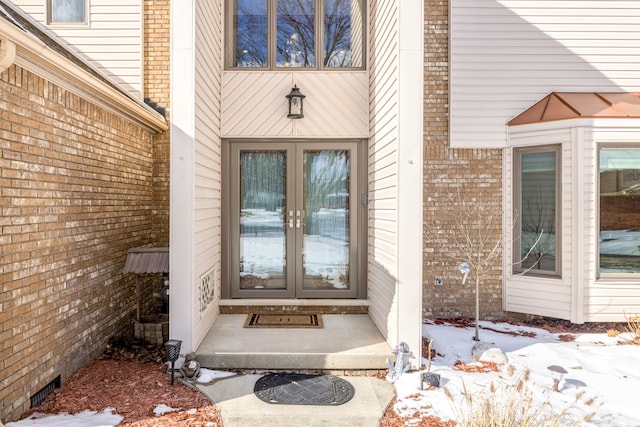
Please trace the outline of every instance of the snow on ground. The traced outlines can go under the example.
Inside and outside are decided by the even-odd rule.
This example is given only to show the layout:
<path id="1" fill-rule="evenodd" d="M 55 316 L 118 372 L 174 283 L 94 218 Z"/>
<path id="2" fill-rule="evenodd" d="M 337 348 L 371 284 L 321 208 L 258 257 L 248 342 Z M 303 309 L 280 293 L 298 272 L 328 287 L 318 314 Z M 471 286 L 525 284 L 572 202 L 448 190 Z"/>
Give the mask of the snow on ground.
<path id="1" fill-rule="evenodd" d="M 431 362 L 431 371 L 441 375 L 440 387 L 420 390 L 420 372 L 402 374 L 395 384 L 397 392 L 396 413 L 408 419 L 406 426 L 419 425 L 421 417 L 436 416 L 443 420 L 456 420 L 461 423 L 479 403 L 486 399 L 502 407 L 513 405 L 528 406 L 530 413 L 568 411 L 562 422 L 552 422 L 557 425 L 640 427 L 640 411 L 636 392 L 640 389 L 640 347 L 633 345 L 618 345 L 626 336 L 609 337 L 605 334 L 576 334 L 573 341 L 566 340 L 566 334 L 551 333 L 543 329 L 502 323 L 480 322 L 480 340 L 495 345 L 505 352 L 510 361 L 497 372 L 467 372 L 453 368 L 456 363 L 472 364 L 471 353 L 473 345 L 474 328 L 427 321 L 423 326 L 423 336 L 431 341 L 437 355 Z M 22 421 L 10 423 L 5 427 L 30 427 L 34 426 L 61 427 L 92 427 L 117 425 L 123 418 L 108 408 L 101 412 L 84 411 L 75 415 L 64 414 L 52 415 L 35 414 Z M 560 365 L 568 372 L 559 384 L 559 392 L 552 391 L 553 380 L 549 365 Z M 231 374 L 227 372 L 202 369 L 198 382 L 208 382 Z M 160 413 L 173 408 L 163 406 L 156 408 Z M 545 425 L 540 422 L 528 425 Z"/>
<path id="2" fill-rule="evenodd" d="M 100 412 L 86 410 L 73 415 L 65 413 L 57 414 L 56 415 L 35 413 L 28 417 L 18 422 L 13 422 L 6 424 L 6 427 L 98 427 L 115 426 L 121 422 L 125 417 L 115 414 L 113 408 L 107 408 Z"/>
<path id="3" fill-rule="evenodd" d="M 601 426 L 640 426 L 640 411 L 638 407 L 637 392 L 640 388 L 640 347 L 632 345 L 618 345 L 624 336 L 610 337 L 605 334 L 575 334 L 575 341 L 567 341 L 563 334 L 551 333 L 543 329 L 512 325 L 507 323 L 480 322 L 480 341 L 494 344 L 505 352 L 510 361 L 497 372 L 466 372 L 452 367 L 458 362 L 472 365 L 471 352 L 473 344 L 474 329 L 427 321 L 423 326 L 423 336 L 432 341 L 433 348 L 438 354 L 431 362 L 431 371 L 441 375 L 441 387 L 421 390 L 419 372 L 404 374 L 395 382 L 398 398 L 395 408 L 398 414 L 414 418 L 406 425 L 418 425 L 420 416 L 436 416 L 444 420 L 458 420 L 473 411 L 474 407 L 484 400 L 496 402 L 503 407 L 513 404 L 525 405 L 530 397 L 530 413 L 552 411 L 557 414 L 566 409 L 567 413 L 563 425 Z M 568 372 L 559 384 L 559 392 L 552 391 L 553 380 L 549 365 L 560 365 Z M 423 365 L 429 362 L 423 358 Z M 521 392 L 515 390 L 522 386 Z"/>

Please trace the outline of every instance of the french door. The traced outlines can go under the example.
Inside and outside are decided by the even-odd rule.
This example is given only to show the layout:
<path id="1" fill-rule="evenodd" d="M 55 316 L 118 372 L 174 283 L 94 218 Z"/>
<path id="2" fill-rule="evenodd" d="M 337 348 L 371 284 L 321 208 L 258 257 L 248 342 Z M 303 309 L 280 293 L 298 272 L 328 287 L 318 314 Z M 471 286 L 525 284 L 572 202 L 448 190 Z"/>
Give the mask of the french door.
<path id="1" fill-rule="evenodd" d="M 229 250 L 231 291 L 231 297 L 272 298 L 351 298 L 357 296 L 357 203 L 352 203 L 352 196 L 357 194 L 357 143 L 319 143 L 303 142 L 261 143 L 232 143 L 230 150 L 230 246 Z"/>

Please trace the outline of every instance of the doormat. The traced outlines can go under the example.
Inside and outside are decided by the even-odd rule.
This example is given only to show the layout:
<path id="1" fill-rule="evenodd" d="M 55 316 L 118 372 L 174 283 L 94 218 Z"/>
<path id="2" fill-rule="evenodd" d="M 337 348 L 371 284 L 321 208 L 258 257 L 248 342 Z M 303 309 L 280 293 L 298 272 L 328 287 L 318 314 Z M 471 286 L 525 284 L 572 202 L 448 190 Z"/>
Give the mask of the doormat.
<path id="1" fill-rule="evenodd" d="M 262 401 L 273 404 L 312 405 L 320 405 L 335 406 L 343 404 L 352 399 L 355 393 L 353 385 L 341 378 L 333 376 L 298 374 L 272 374 L 264 376 L 258 379 L 254 387 L 254 393 Z"/>
<path id="2" fill-rule="evenodd" d="M 257 313 L 250 313 L 247 317 L 244 327 L 247 328 L 323 328 L 322 318 L 320 314 L 279 314 L 267 313 L 263 314 Z"/>

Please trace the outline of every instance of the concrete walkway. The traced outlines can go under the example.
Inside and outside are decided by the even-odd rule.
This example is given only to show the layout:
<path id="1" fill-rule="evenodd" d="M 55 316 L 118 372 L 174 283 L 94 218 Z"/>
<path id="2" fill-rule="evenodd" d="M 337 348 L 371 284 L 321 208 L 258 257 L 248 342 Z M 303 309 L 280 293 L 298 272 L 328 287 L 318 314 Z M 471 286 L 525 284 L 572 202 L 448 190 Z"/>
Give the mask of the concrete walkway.
<path id="1" fill-rule="evenodd" d="M 197 384 L 197 388 L 207 395 L 216 405 L 220 413 L 224 427 L 321 427 L 378 427 L 386 409 L 395 394 L 395 387 L 386 381 L 371 377 L 356 376 L 342 377 L 351 383 L 355 389 L 354 397 L 347 403 L 337 406 L 295 405 L 269 404 L 256 397 L 253 391 L 254 385 L 261 375 L 249 374 L 220 380 L 211 385 Z"/>

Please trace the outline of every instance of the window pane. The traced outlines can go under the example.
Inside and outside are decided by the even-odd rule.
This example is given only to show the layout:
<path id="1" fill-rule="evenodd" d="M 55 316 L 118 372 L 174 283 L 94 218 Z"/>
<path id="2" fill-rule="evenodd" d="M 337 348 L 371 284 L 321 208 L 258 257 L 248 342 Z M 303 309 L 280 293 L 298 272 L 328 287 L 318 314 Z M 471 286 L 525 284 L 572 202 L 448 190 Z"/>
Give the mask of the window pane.
<path id="1" fill-rule="evenodd" d="M 315 0 L 277 0 L 276 45 L 276 67 L 315 67 Z"/>
<path id="2" fill-rule="evenodd" d="M 552 272 L 556 272 L 556 248 L 557 244 L 556 233 L 556 151 L 548 152 L 522 153 L 521 157 L 520 220 L 521 227 L 520 234 L 520 266 L 524 269 L 540 270 Z"/>
<path id="3" fill-rule="evenodd" d="M 326 67 L 361 67 L 363 64 L 363 21 L 362 4 L 360 0 L 325 0 L 324 5 L 324 52 L 323 65 Z"/>
<path id="4" fill-rule="evenodd" d="M 232 63 L 233 67 L 267 67 L 268 35 L 268 13 L 267 0 L 239 0 L 234 3 L 233 15 L 234 23 L 233 34 L 235 56 Z"/>
<path id="5" fill-rule="evenodd" d="M 350 232 L 349 215 L 350 203 L 349 189 L 350 179 L 349 152 L 340 150 L 311 151 L 304 150 L 304 175 L 303 179 L 305 219 L 303 241 L 303 289 L 308 290 L 350 289 Z"/>
<path id="6" fill-rule="evenodd" d="M 286 247 L 284 210 L 286 190 L 286 153 L 278 151 L 241 151 L 240 156 L 240 273 L 240 289 L 286 289 Z"/>
<path id="7" fill-rule="evenodd" d="M 85 15 L 85 0 L 51 0 L 51 14 L 50 23 L 82 23 L 86 22 Z"/>
<path id="8" fill-rule="evenodd" d="M 600 149 L 600 244 L 599 265 L 601 273 L 640 273 L 640 149 Z"/>

